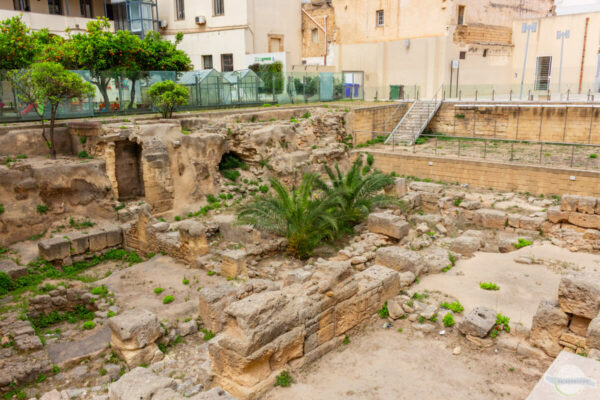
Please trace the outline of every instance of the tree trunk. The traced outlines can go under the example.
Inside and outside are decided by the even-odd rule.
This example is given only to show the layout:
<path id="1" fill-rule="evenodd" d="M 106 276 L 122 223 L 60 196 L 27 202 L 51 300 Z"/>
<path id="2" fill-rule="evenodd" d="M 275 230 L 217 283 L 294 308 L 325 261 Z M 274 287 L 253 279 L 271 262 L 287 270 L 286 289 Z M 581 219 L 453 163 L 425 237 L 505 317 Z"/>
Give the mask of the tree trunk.
<path id="1" fill-rule="evenodd" d="M 135 101 L 136 89 L 136 83 L 137 79 L 130 78 L 131 85 L 132 85 L 131 89 L 130 102 L 127 108 L 129 109 L 127 110 L 133 110 L 133 105 Z"/>
<path id="2" fill-rule="evenodd" d="M 56 158 L 56 150 L 54 140 L 54 131 L 56 115 L 58 106 L 54 107 L 54 105 L 51 110 L 50 132 L 50 141 L 51 145 L 50 154 L 51 159 L 55 160 Z"/>

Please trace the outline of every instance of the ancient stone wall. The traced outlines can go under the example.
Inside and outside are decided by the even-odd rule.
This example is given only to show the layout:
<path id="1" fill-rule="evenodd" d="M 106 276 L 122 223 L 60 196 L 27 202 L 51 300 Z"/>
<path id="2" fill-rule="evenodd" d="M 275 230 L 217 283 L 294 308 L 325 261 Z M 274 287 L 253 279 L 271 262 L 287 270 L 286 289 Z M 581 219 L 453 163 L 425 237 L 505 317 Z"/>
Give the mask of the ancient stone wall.
<path id="1" fill-rule="evenodd" d="M 512 29 L 509 27 L 476 24 L 470 25 L 458 25 L 455 30 L 453 39 L 456 44 L 495 44 L 512 45 Z"/>
<path id="2" fill-rule="evenodd" d="M 325 50 L 325 34 L 308 16 L 303 13 L 302 16 L 302 57 L 323 57 Z M 327 44 L 334 43 L 337 41 L 338 31 L 335 21 L 335 12 L 332 6 L 325 3 L 321 5 L 305 4 L 302 5 L 303 9 L 324 28 L 325 22 L 324 17 L 327 17 L 326 23 L 327 33 Z M 316 28 L 316 36 L 314 31 Z"/>
<path id="3" fill-rule="evenodd" d="M 397 295 L 400 285 L 398 273 L 386 267 L 374 266 L 354 275 L 350 261 L 321 261 L 315 270 L 293 271 L 294 278 L 286 279 L 287 286 L 280 290 L 264 291 L 229 304 L 225 309 L 227 321 L 225 328 L 208 346 L 215 376 L 214 382 L 241 399 L 259 398 L 275 381 L 275 376 L 288 366 L 297 368 L 327 353 L 340 343 L 347 332 L 375 313 L 387 299 Z"/>
<path id="4" fill-rule="evenodd" d="M 453 136 L 477 137 L 552 142 L 561 142 L 587 144 L 600 144 L 600 111 L 586 104 L 573 104 L 567 109 L 563 105 L 552 103 L 551 107 L 542 108 L 541 105 L 549 103 L 525 104 L 521 107 L 516 107 L 516 104 L 480 102 L 476 104 L 449 102 L 444 102 L 428 127 L 433 132 L 438 132 Z M 518 92 L 513 95 L 518 97 Z"/>
<path id="5" fill-rule="evenodd" d="M 425 156 L 368 150 L 375 157 L 374 168 L 388 173 L 395 172 L 400 175 L 415 176 L 423 179 L 427 178 L 436 181 L 465 183 L 476 187 L 519 192 L 528 192 L 536 195 L 565 194 L 573 194 L 587 196 L 600 196 L 600 173 L 598 172 L 510 164 L 506 163 L 479 161 L 464 159 Z"/>
<path id="6" fill-rule="evenodd" d="M 410 107 L 411 102 L 404 102 L 390 105 L 371 107 L 358 108 L 353 110 L 350 115 L 348 130 L 354 135 L 353 142 L 356 146 L 356 144 L 364 143 L 375 138 L 379 135 L 387 136 L 399 122 Z"/>

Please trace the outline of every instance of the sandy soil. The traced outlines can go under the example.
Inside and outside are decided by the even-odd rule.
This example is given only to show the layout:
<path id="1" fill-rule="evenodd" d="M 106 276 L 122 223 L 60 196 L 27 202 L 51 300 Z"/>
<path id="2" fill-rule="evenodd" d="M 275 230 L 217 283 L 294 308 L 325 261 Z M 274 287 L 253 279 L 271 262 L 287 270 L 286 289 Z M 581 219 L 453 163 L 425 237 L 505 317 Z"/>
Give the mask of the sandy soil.
<path id="1" fill-rule="evenodd" d="M 376 321 L 364 332 L 350 338 L 351 342 L 328 354 L 318 361 L 293 375 L 294 382 L 289 388 L 276 388 L 265 397 L 269 400 L 402 400 L 441 399 L 448 400 L 525 399 L 550 362 L 520 361 L 515 354 L 493 348 L 480 350 L 470 343 L 459 337 L 457 331 L 443 337 L 435 333 L 424 338 L 419 332 L 412 334 L 408 321 L 396 322 L 392 329 L 382 329 L 380 321 Z M 453 355 L 453 350 L 458 344 L 463 349 L 459 355 Z M 397 330 L 402 325 L 403 333 Z"/>
<path id="2" fill-rule="evenodd" d="M 465 313 L 477 305 L 487 306 L 511 318 L 513 324 L 520 323 L 528 330 L 540 300 L 557 297 L 557 290 L 561 275 L 576 270 L 595 272 L 600 271 L 600 255 L 581 253 L 574 253 L 546 242 L 545 244 L 526 247 L 514 252 L 502 254 L 498 253 L 477 253 L 473 258 L 459 261 L 456 266 L 447 273 L 424 276 L 412 289 L 421 292 L 425 290 L 442 292 L 458 299 L 465 307 Z M 545 264 L 534 264 L 528 265 L 516 263 L 515 259 L 522 256 L 532 257 Z M 479 282 L 493 282 L 500 286 L 499 291 L 486 291 L 479 287 Z"/>

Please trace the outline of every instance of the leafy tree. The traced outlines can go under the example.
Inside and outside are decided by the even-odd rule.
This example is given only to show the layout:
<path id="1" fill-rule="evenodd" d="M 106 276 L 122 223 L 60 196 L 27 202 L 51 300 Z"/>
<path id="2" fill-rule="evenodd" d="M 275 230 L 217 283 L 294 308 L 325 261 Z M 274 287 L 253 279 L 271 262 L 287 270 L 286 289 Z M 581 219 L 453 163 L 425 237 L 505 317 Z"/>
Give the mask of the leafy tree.
<path id="1" fill-rule="evenodd" d="M 305 174 L 299 187 L 288 191 L 282 183 L 274 177 L 270 181 L 274 194 L 260 197 L 243 206 L 238 215 L 238 220 L 242 223 L 254 225 L 257 229 L 287 237 L 288 243 L 288 252 L 294 256 L 301 258 L 308 258 L 315 247 L 325 239 L 333 239 L 338 228 L 338 224 L 332 212 L 336 208 L 337 197 L 327 195 L 317 198 L 314 193 L 315 185 L 318 179 L 317 174 Z"/>
<path id="2" fill-rule="evenodd" d="M 60 64 L 52 62 L 35 63 L 26 70 L 14 70 L 9 72 L 9 78 L 20 99 L 27 104 L 34 104 L 38 115 L 42 121 L 42 134 L 50 150 L 51 159 L 56 159 L 56 150 L 54 144 L 54 130 L 57 111 L 61 101 L 92 96 L 94 92 L 93 86 L 84 81 L 75 73 L 68 71 Z M 50 132 L 47 138 L 44 117 L 46 107 L 49 107 L 50 119 Z"/>
<path id="3" fill-rule="evenodd" d="M 364 219 L 371 211 L 374 207 L 382 205 L 399 204 L 399 202 L 394 198 L 381 193 L 381 190 L 395 181 L 392 176 L 376 171 L 369 174 L 363 174 L 363 162 L 360 156 L 353 164 L 349 171 L 344 175 L 340 170 L 337 164 L 335 166 L 335 172 L 326 165 L 325 170 L 329 178 L 329 184 L 320 179 L 316 180 L 315 185 L 330 196 L 339 196 L 339 207 L 338 218 L 341 220 L 340 225 L 347 230 Z"/>
<path id="4" fill-rule="evenodd" d="M 264 83 L 264 87 L 259 89 L 261 93 L 276 94 L 281 94 L 283 91 L 284 85 L 283 64 L 278 61 L 268 64 L 258 64 L 258 63 L 250 65 L 249 68 L 259 76 Z"/>
<path id="5" fill-rule="evenodd" d="M 174 110 L 178 106 L 185 105 L 188 103 L 189 93 L 188 88 L 172 81 L 163 81 L 155 83 L 151 86 L 148 93 L 150 96 L 154 105 L 159 108 L 163 118 L 171 118 Z"/>
<path id="6" fill-rule="evenodd" d="M 37 51 L 36 37 L 22 21 L 20 16 L 16 16 L 0 22 L 0 70 L 8 70 L 26 68 L 34 61 Z"/>

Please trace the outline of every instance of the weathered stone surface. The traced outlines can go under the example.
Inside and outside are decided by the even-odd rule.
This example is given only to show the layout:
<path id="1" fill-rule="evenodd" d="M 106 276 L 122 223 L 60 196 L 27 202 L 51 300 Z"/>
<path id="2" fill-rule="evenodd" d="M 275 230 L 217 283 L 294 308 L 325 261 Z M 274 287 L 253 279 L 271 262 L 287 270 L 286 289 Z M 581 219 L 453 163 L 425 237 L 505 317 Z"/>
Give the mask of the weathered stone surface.
<path id="1" fill-rule="evenodd" d="M 62 260 L 70 255 L 70 244 L 68 240 L 62 237 L 56 237 L 44 240 L 43 240 L 38 243 L 39 256 L 47 261 L 51 261 Z"/>
<path id="2" fill-rule="evenodd" d="M 469 335 L 482 338 L 486 336 L 496 323 L 496 312 L 486 307 L 476 307 L 468 314 L 465 317 L 458 325 L 459 331 L 466 335 Z"/>
<path id="3" fill-rule="evenodd" d="M 450 246 L 450 250 L 461 255 L 470 256 L 480 248 L 482 244 L 482 242 L 480 238 L 472 236 L 463 235 L 456 238 L 452 241 Z"/>
<path id="4" fill-rule="evenodd" d="M 562 311 L 557 302 L 553 300 L 543 300 L 540 303 L 532 321 L 532 325 L 530 333 L 530 339 L 532 343 L 543 349 L 546 354 L 554 357 L 558 355 L 563 348 L 559 343 L 560 336 L 565 332 L 568 322 L 568 317 L 564 311 Z"/>
<path id="5" fill-rule="evenodd" d="M 93 252 L 100 251 L 107 248 L 107 235 L 105 231 L 101 229 L 96 229 L 89 232 L 88 238 L 89 242 L 89 250 Z"/>
<path id="6" fill-rule="evenodd" d="M 112 345 L 121 349 L 133 350 L 142 348 L 147 345 L 152 343 L 162 335 L 161 328 L 157 316 L 148 310 L 140 309 L 133 309 L 109 319 L 108 324 L 112 332 L 111 343 Z"/>
<path id="7" fill-rule="evenodd" d="M 219 231 L 225 240 L 236 243 L 253 244 L 261 243 L 261 233 L 249 225 L 241 225 L 237 224 L 235 215 L 219 215 L 213 218 L 213 221 L 218 224 Z"/>
<path id="8" fill-rule="evenodd" d="M 221 253 L 222 260 L 221 267 L 221 275 L 227 277 L 234 278 L 241 275 L 246 276 L 248 275 L 246 263 L 246 259 L 247 255 L 246 251 L 239 249 L 237 250 L 228 250 Z"/>
<path id="9" fill-rule="evenodd" d="M 388 300 L 388 309 L 390 318 L 394 319 L 395 320 L 405 315 L 405 312 L 402 307 L 402 301 L 399 299 L 393 298 Z"/>
<path id="10" fill-rule="evenodd" d="M 568 211 L 562 211 L 557 205 L 556 207 L 552 207 L 547 210 L 547 216 L 549 221 L 556 224 L 557 223 L 567 222 L 568 221 L 569 213 Z"/>
<path id="11" fill-rule="evenodd" d="M 407 194 L 407 189 L 406 178 L 403 178 L 399 177 L 401 178 L 396 178 L 394 184 L 389 186 L 391 187 L 385 189 L 386 194 L 390 195 L 394 195 L 398 197 L 401 197 Z"/>
<path id="12" fill-rule="evenodd" d="M 400 281 L 400 285 L 403 287 L 408 286 L 414 282 L 416 278 L 416 276 L 413 272 L 409 271 L 405 271 L 407 272 L 403 272 L 399 273 Z"/>
<path id="13" fill-rule="evenodd" d="M 589 349 L 590 348 L 596 349 L 600 350 L 600 317 L 595 317 L 590 323 L 587 330 L 587 334 L 586 343 Z"/>
<path id="14" fill-rule="evenodd" d="M 52 363 L 63 367 L 69 365 L 73 365 L 86 358 L 92 357 L 100 353 L 108 348 L 111 336 L 111 331 L 108 327 L 104 327 L 97 332 L 83 339 L 70 342 L 48 344 L 47 349 L 48 354 Z"/>
<path id="15" fill-rule="evenodd" d="M 477 224 L 487 228 L 500 229 L 504 229 L 505 225 L 507 221 L 507 217 L 506 213 L 498 210 L 490 209 L 482 209 L 474 211 L 474 222 Z"/>
<path id="16" fill-rule="evenodd" d="M 41 349 L 43 346 L 38 336 L 31 334 L 26 334 L 24 335 L 19 335 L 14 338 L 15 346 L 18 350 L 27 351 Z"/>
<path id="17" fill-rule="evenodd" d="M 206 328 L 215 332 L 220 332 L 226 324 L 227 317 L 224 311 L 228 305 L 236 301 L 236 289 L 228 283 L 224 283 L 213 287 L 203 288 L 199 293 L 199 314 Z"/>
<path id="18" fill-rule="evenodd" d="M 17 279 L 24 276 L 28 274 L 27 266 L 22 266 L 18 265 L 13 261 L 9 259 L 0 260 L 0 272 L 6 273 L 12 280 Z"/>
<path id="19" fill-rule="evenodd" d="M 435 246 L 431 246 L 421 252 L 427 271 L 431 273 L 437 273 L 442 272 L 443 269 L 452 265 L 450 261 L 449 254 L 448 250 Z"/>
<path id="20" fill-rule="evenodd" d="M 570 322 L 569 326 L 569 330 L 577 335 L 585 337 L 587 334 L 588 327 L 591 321 L 589 318 L 586 318 L 575 315 L 573 315 Z"/>
<path id="21" fill-rule="evenodd" d="M 155 362 L 159 361 L 163 359 L 164 355 L 155 343 L 152 343 L 142 348 L 133 350 L 116 347 L 113 347 L 118 355 L 124 360 L 128 367 L 132 368 L 137 367 L 141 365 L 149 365 Z"/>
<path id="22" fill-rule="evenodd" d="M 414 181 L 409 184 L 409 188 L 414 191 L 418 191 L 423 192 L 435 194 L 441 194 L 444 190 L 444 185 L 428 182 Z"/>
<path id="23" fill-rule="evenodd" d="M 600 215 L 595 215 L 587 214 L 583 213 L 571 212 L 569 215 L 568 222 L 574 225 L 586 228 L 600 229 Z"/>
<path id="24" fill-rule="evenodd" d="M 375 263 L 379 265 L 385 266 L 400 272 L 410 271 L 418 276 L 423 270 L 425 266 L 422 258 L 419 253 L 396 246 L 390 246 L 388 247 L 383 247 L 377 250 L 376 255 Z"/>
<path id="25" fill-rule="evenodd" d="M 520 220 L 519 221 L 519 228 L 525 230 L 538 231 L 541 227 L 544 222 L 545 222 L 545 218 L 541 217 L 537 217 L 521 216 Z"/>
<path id="26" fill-rule="evenodd" d="M 600 292 L 600 280 L 597 275 L 592 275 L 580 274 L 582 275 L 566 276 L 561 279 L 558 292 L 558 302 L 563 311 L 583 317 L 591 319 L 596 318 L 599 312 Z"/>
<path id="27" fill-rule="evenodd" d="M 401 239 L 407 235 L 410 229 L 410 225 L 402 217 L 387 213 L 371 213 L 368 218 L 368 228 L 371 232 L 385 235 L 397 239 Z"/>
<path id="28" fill-rule="evenodd" d="M 70 241 L 71 251 L 71 255 L 77 255 L 86 253 L 89 249 L 89 236 L 80 232 L 71 232 L 67 234 Z"/>
<path id="29" fill-rule="evenodd" d="M 188 399 L 191 400 L 236 400 L 235 398 L 220 387 L 216 387 L 208 391 L 200 393 Z"/>
<path id="30" fill-rule="evenodd" d="M 374 265 L 363 271 L 355 275 L 355 277 L 358 282 L 358 293 L 361 294 L 373 289 L 377 289 L 381 288 L 381 303 L 394 296 L 399 292 L 400 288 L 399 274 L 394 270 L 381 265 Z"/>
<path id="31" fill-rule="evenodd" d="M 587 196 L 585 197 L 579 197 L 577 204 L 577 212 L 588 214 L 594 214 L 595 212 L 596 206 L 598 202 L 598 199 L 594 197 Z"/>
<path id="32" fill-rule="evenodd" d="M 118 226 L 116 226 L 112 225 L 114 226 L 109 226 L 104 228 L 106 235 L 107 247 L 111 247 L 120 246 L 122 243 L 123 239 L 122 234 L 122 229 Z"/>
<path id="33" fill-rule="evenodd" d="M 112 383 L 109 387 L 109 400 L 151 400 L 157 392 L 161 389 L 169 388 L 176 389 L 176 383 L 173 379 L 156 375 L 150 369 L 138 367 L 125 374 L 116 382 Z"/>
<path id="34" fill-rule="evenodd" d="M 560 207 L 561 211 L 574 212 L 576 211 L 580 196 L 570 195 L 564 195 L 563 197 L 562 195 Z"/>

